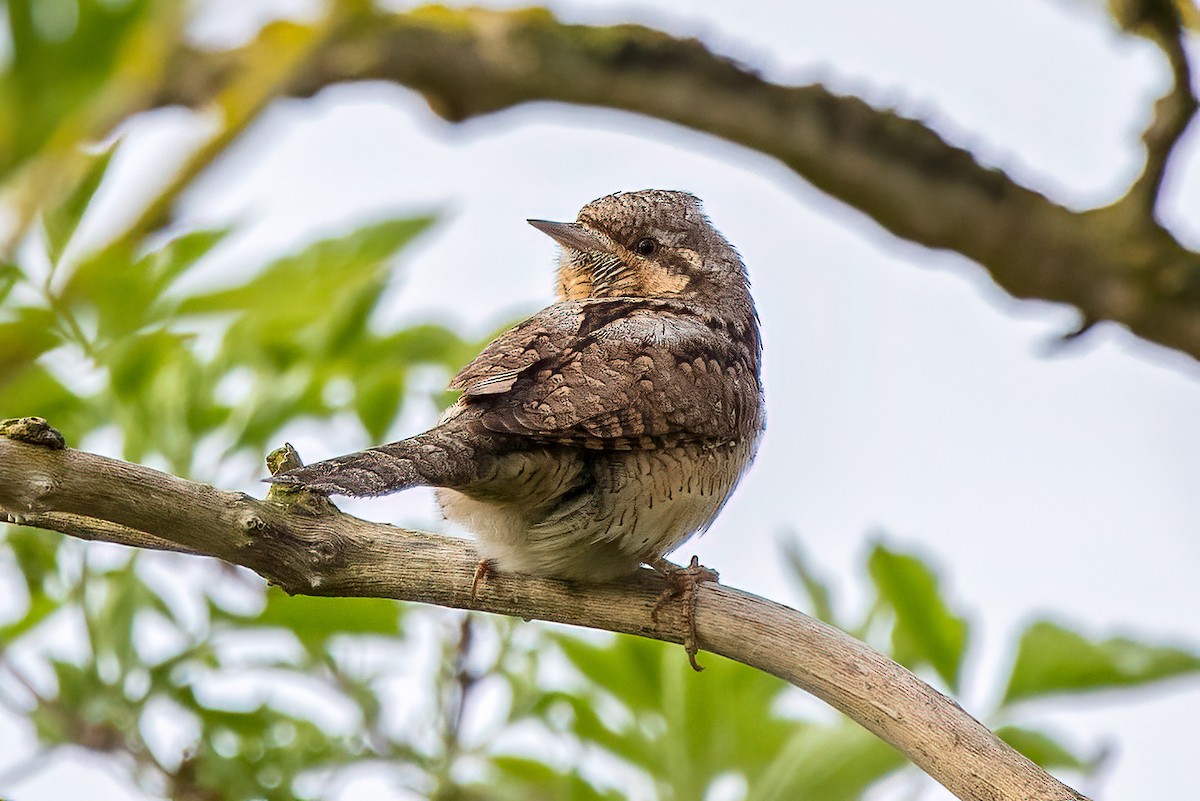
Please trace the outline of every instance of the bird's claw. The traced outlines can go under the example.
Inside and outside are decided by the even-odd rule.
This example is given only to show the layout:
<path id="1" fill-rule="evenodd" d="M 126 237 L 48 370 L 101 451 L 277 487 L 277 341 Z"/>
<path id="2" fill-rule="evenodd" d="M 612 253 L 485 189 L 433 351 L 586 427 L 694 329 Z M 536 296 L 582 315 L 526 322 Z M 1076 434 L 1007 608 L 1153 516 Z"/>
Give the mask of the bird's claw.
<path id="1" fill-rule="evenodd" d="M 682 602 L 683 632 L 684 645 L 691 667 L 698 672 L 704 669 L 695 659 L 699 649 L 697 641 L 695 617 L 696 599 L 696 587 L 702 581 L 719 582 L 719 576 L 716 571 L 699 564 L 698 557 L 692 556 L 688 567 L 681 567 L 661 558 L 649 563 L 656 570 L 662 574 L 667 581 L 667 586 L 659 597 L 651 613 L 652 619 L 657 623 L 660 612 L 665 605 L 678 597 Z"/>
<path id="2" fill-rule="evenodd" d="M 494 564 L 491 560 L 485 559 L 481 559 L 476 565 L 473 578 L 470 598 L 473 605 L 476 601 L 479 588 L 490 576 L 494 574 Z"/>

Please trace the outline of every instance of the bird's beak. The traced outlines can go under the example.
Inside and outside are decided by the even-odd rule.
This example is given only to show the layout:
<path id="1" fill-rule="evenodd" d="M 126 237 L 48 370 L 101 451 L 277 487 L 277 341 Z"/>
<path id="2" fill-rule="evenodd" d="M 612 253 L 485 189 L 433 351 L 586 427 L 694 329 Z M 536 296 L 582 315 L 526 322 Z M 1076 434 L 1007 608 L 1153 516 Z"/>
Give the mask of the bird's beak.
<path id="1" fill-rule="evenodd" d="M 555 222 L 529 218 L 528 223 L 552 238 L 562 246 L 580 251 L 611 251 L 611 243 L 609 239 L 601 234 L 577 223 Z"/>

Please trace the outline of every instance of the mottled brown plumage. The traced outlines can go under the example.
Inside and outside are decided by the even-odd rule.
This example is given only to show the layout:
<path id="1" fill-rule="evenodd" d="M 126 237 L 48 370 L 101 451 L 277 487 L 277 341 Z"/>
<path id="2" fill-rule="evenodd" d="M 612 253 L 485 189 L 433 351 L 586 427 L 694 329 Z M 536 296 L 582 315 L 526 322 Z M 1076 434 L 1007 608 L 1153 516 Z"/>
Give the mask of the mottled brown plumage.
<path id="1" fill-rule="evenodd" d="M 560 300 L 497 338 L 449 384 L 463 393 L 435 428 L 416 437 L 297 469 L 273 478 L 324 494 L 379 495 L 421 484 L 436 487 L 445 514 L 477 534 L 480 554 L 500 569 L 584 581 L 606 581 L 632 572 L 642 563 L 661 565 L 662 556 L 711 523 L 753 457 L 763 423 L 758 323 L 741 258 L 705 217 L 696 198 L 684 192 L 647 190 L 606 196 L 586 205 L 575 223 L 530 222 L 562 245 L 557 287 Z"/>

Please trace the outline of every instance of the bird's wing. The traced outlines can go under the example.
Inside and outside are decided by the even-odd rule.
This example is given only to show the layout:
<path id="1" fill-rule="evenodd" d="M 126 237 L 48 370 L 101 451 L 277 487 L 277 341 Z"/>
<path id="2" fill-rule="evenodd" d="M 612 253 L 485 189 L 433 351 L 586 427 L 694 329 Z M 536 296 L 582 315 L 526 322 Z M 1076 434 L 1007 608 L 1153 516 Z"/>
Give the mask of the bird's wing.
<path id="1" fill-rule="evenodd" d="M 462 390 L 467 403 L 481 406 L 481 423 L 491 431 L 598 448 L 650 447 L 687 441 L 726 442 L 736 439 L 745 419 L 758 414 L 757 342 L 741 342 L 687 314 L 675 313 L 654 302 L 620 301 L 557 303 L 498 338 L 455 378 L 450 388 Z"/>
<path id="2" fill-rule="evenodd" d="M 582 304 L 578 302 L 563 302 L 552 305 L 500 335 L 450 381 L 449 389 L 462 391 L 464 398 L 507 393 L 512 389 L 520 375 L 536 363 L 559 356 L 577 335 L 584 318 Z"/>

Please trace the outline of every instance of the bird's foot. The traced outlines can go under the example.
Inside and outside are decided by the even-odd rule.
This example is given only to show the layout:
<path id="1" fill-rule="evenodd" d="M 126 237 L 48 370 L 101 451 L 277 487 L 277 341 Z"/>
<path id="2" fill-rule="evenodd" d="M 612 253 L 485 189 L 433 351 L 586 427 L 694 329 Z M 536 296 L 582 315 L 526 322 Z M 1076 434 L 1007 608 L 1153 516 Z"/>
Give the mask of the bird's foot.
<path id="1" fill-rule="evenodd" d="M 695 616 L 697 584 L 704 581 L 719 582 L 719 576 L 717 572 L 699 564 L 698 558 L 694 555 L 686 568 L 660 558 L 647 562 L 651 567 L 663 575 L 668 584 L 658 599 L 652 611 L 652 619 L 657 622 L 660 611 L 668 603 L 677 598 L 682 601 L 683 630 L 683 642 L 691 667 L 698 672 L 704 669 L 696 660 L 696 655 L 699 649 L 697 642 Z"/>
<path id="2" fill-rule="evenodd" d="M 480 586 L 491 576 L 495 574 L 495 565 L 493 561 L 489 559 L 481 559 L 476 565 L 473 578 L 470 598 L 472 603 L 475 603 Z"/>

